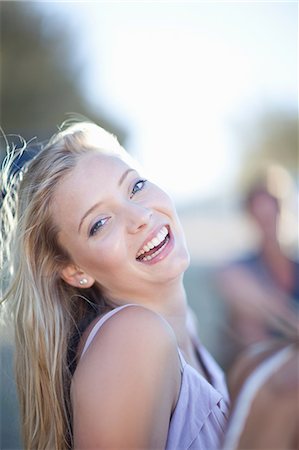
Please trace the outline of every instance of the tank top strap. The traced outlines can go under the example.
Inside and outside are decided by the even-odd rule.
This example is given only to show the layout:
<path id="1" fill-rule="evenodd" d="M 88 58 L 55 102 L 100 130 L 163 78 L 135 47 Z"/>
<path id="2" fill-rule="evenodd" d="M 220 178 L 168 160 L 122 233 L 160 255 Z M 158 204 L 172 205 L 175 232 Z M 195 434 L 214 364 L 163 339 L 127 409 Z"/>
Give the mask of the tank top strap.
<path id="1" fill-rule="evenodd" d="M 134 304 L 129 303 L 115 308 L 110 311 L 102 316 L 100 317 L 91 330 L 88 336 L 82 351 L 80 358 L 81 359 L 85 353 L 92 342 L 97 333 L 103 324 L 111 317 L 123 309 L 127 307 L 133 306 L 137 306 L 138 305 Z M 179 347 L 177 347 L 179 359 L 180 361 L 181 371 L 182 373 L 187 363 Z"/>
<path id="2" fill-rule="evenodd" d="M 185 367 L 187 364 L 187 363 L 184 357 L 182 352 L 179 347 L 177 347 L 178 355 L 179 356 L 181 372 L 183 372 Z"/>
<path id="3" fill-rule="evenodd" d="M 82 352 L 80 358 L 81 359 L 93 340 L 98 331 L 105 322 L 111 317 L 123 309 L 130 306 L 136 306 L 136 304 L 127 304 L 122 306 L 113 309 L 99 318 L 99 319 L 95 324 L 91 330 L 86 341 Z"/>
<path id="4" fill-rule="evenodd" d="M 245 429 L 246 422 L 249 416 L 252 405 L 260 389 L 267 383 L 271 376 L 279 370 L 293 355 L 296 348 L 294 344 L 290 344 L 260 363 L 246 379 L 237 397 L 230 419 L 230 425 L 227 431 L 224 444 L 222 448 L 225 450 L 229 450 L 236 449 L 242 433 Z"/>

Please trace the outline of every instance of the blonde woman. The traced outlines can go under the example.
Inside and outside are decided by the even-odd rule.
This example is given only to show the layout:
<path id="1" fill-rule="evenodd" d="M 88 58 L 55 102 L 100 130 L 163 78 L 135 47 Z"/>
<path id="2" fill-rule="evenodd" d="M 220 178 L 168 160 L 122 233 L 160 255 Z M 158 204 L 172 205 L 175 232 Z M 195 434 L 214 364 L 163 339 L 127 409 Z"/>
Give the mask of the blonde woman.
<path id="1" fill-rule="evenodd" d="M 138 167 L 113 136 L 93 123 L 73 123 L 57 133 L 19 173 L 13 169 L 17 156 L 11 155 L 2 175 L 4 194 L 2 209 L 2 257 L 6 269 L 3 304 L 11 307 L 15 323 L 16 357 L 16 373 L 19 395 L 25 449 L 62 449 L 66 448 L 95 449 L 215 449 L 220 447 L 226 424 L 228 402 L 226 386 L 222 371 L 198 340 L 187 303 L 182 277 L 190 262 L 183 233 L 173 203 L 167 194 L 140 174 Z"/>

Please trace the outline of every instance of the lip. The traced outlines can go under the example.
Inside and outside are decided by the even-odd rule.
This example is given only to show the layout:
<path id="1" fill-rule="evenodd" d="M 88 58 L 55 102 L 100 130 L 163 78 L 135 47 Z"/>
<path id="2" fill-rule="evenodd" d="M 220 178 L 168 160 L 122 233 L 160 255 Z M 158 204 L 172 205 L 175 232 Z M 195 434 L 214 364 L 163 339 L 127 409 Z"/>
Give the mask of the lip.
<path id="1" fill-rule="evenodd" d="M 169 225 L 165 224 L 155 228 L 149 235 L 140 248 L 140 249 L 144 248 L 142 247 L 147 244 L 150 240 L 154 238 L 164 225 L 167 228 L 168 232 L 169 239 L 167 243 L 161 252 L 151 260 L 147 261 L 148 260 L 137 260 L 138 262 L 149 265 L 152 265 L 157 263 L 164 259 L 172 250 L 174 246 L 174 238 Z"/>

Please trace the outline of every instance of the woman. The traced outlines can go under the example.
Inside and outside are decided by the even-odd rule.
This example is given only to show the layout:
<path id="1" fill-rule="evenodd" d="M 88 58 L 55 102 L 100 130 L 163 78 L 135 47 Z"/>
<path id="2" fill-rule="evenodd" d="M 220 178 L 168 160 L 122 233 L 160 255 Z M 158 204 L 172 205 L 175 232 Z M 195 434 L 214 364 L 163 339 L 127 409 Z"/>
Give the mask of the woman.
<path id="1" fill-rule="evenodd" d="M 9 236 L 11 245 L 8 250 L 3 246 L 4 257 L 10 269 L 7 274 L 9 286 L 4 296 L 5 303 L 13 307 L 16 341 L 16 372 L 20 401 L 24 443 L 26 448 L 51 449 L 74 448 L 212 449 L 219 448 L 227 417 L 227 392 L 222 372 L 206 350 L 198 343 L 188 307 L 183 282 L 183 274 L 190 262 L 182 230 L 172 202 L 166 193 L 140 175 L 134 162 L 113 136 L 94 124 L 84 122 L 72 124 L 53 137 L 21 173 L 15 175 L 7 186 L 2 208 L 6 244 Z M 4 182 L 11 167 L 12 161 L 3 175 Z M 15 229 L 12 219 L 17 208 Z"/>
<path id="2" fill-rule="evenodd" d="M 265 176 L 263 180 L 253 184 L 244 199 L 244 210 L 249 216 L 256 228 L 259 239 L 258 246 L 240 259 L 227 263 L 217 274 L 217 280 L 220 295 L 224 302 L 228 317 L 230 336 L 226 336 L 231 343 L 231 349 L 227 364 L 231 365 L 238 356 L 251 345 L 275 337 L 286 334 L 280 328 L 280 322 L 284 321 L 288 325 L 284 328 L 297 328 L 298 324 L 299 289 L 299 262 L 294 259 L 290 259 L 282 247 L 278 234 L 281 211 L 281 205 L 278 197 L 271 193 L 267 185 L 270 184 L 271 178 Z"/>

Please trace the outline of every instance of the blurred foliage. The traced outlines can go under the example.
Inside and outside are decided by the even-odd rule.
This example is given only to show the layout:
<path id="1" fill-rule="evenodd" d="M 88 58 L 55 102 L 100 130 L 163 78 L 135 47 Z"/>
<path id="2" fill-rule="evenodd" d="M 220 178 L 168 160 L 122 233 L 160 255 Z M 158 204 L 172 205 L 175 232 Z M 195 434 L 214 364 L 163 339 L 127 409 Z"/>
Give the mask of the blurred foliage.
<path id="1" fill-rule="evenodd" d="M 64 121 L 68 112 L 76 112 L 91 119 L 118 136 L 122 143 L 126 135 L 124 131 L 108 121 L 104 114 L 96 113 L 90 109 L 79 87 L 80 73 L 84 68 L 75 63 L 72 57 L 74 50 L 71 32 L 64 20 L 58 20 L 50 24 L 44 22 L 48 20 L 40 13 L 32 1 L 0 1 L 0 49 L 1 71 L 0 124 L 5 134 L 19 134 L 27 140 L 37 136 L 38 141 L 46 139 L 56 131 L 56 127 Z"/>

